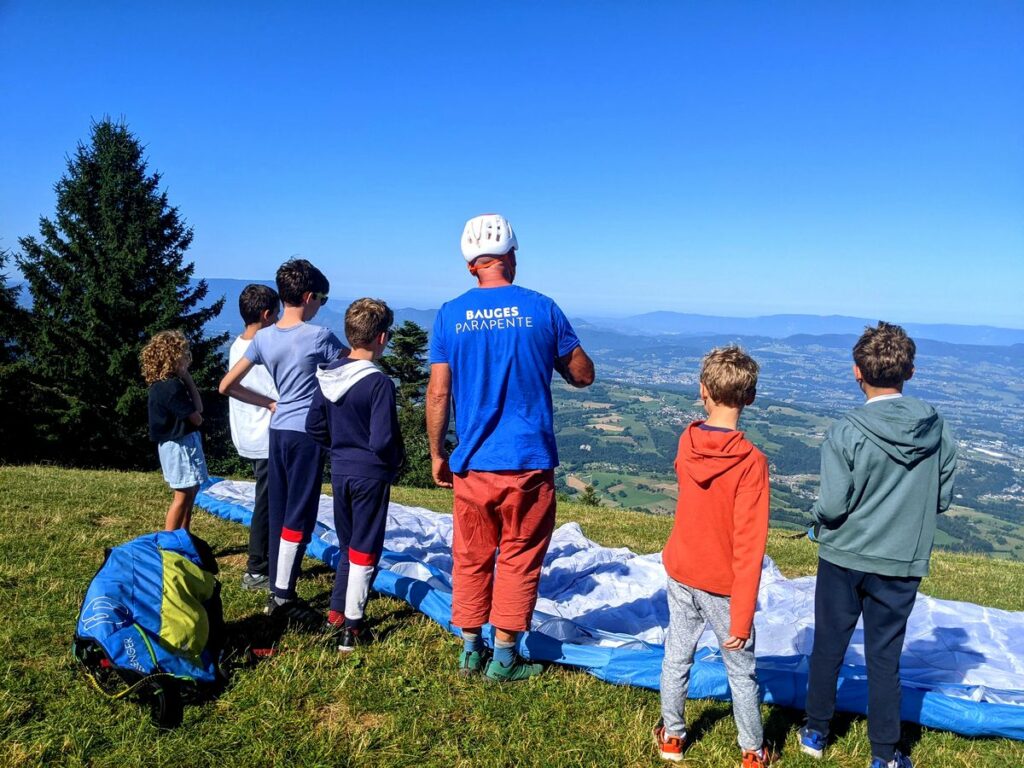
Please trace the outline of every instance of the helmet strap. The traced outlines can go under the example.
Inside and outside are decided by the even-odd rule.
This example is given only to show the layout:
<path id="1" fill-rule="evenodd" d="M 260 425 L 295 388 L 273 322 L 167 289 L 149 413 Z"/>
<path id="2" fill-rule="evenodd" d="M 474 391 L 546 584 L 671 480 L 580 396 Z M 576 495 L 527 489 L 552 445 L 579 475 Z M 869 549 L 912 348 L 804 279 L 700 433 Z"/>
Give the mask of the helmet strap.
<path id="1" fill-rule="evenodd" d="M 474 264 L 468 264 L 467 267 L 470 273 L 476 276 L 479 271 L 489 268 L 494 265 L 495 262 L 499 262 L 505 266 L 507 270 L 509 266 L 507 260 L 509 254 L 507 253 L 499 256 L 488 256 L 495 261 L 491 261 L 481 265 Z"/>

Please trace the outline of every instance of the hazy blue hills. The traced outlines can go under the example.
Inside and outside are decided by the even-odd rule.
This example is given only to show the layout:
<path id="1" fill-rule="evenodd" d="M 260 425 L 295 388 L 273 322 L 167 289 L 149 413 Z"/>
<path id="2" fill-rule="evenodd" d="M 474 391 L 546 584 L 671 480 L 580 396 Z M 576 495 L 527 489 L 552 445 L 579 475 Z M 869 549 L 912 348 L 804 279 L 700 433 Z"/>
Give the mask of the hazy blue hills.
<path id="1" fill-rule="evenodd" d="M 722 317 L 662 311 L 621 318 L 586 317 L 586 321 L 593 326 L 615 331 L 651 335 L 677 334 L 682 335 L 700 335 L 719 334 L 786 338 L 798 335 L 859 335 L 866 325 L 874 325 L 879 318 L 873 319 L 834 315 L 826 316 L 794 314 L 771 315 L 746 318 Z M 1024 343 L 1024 329 L 1013 329 L 976 325 L 934 324 L 901 322 L 912 337 L 958 344 L 993 345 L 1003 346 Z M 899 318 L 880 318 L 899 322 Z"/>
<path id="2" fill-rule="evenodd" d="M 849 348 L 866 325 L 875 325 L 877 319 L 830 315 L 779 314 L 754 317 L 723 317 L 665 311 L 660 311 L 621 318 L 590 316 L 575 317 L 571 320 L 579 333 L 594 342 L 606 342 L 617 349 L 628 342 L 638 348 L 670 345 L 685 348 L 725 343 L 742 335 L 747 344 L 754 339 L 785 339 L 795 344 L 804 344 L 803 336 L 811 336 L 818 345 L 840 344 Z M 929 343 L 957 344 L 957 355 L 970 354 L 962 345 L 989 347 L 1008 347 L 1007 355 L 1019 360 L 1024 351 L 1024 330 L 981 325 L 935 324 L 904 322 L 904 326 L 920 347 L 941 355 L 941 348 Z M 209 289 L 204 305 L 225 297 L 225 310 L 208 325 L 211 333 L 237 333 L 240 329 L 237 308 L 238 295 L 247 284 L 255 282 L 273 286 L 274 281 L 224 278 L 205 278 Z M 328 305 L 318 315 L 317 322 L 343 334 L 344 310 L 355 297 L 332 292 Z M 430 331 L 437 309 L 395 308 L 397 324 L 410 319 Z M 30 307 L 30 297 L 25 289 L 21 291 L 21 303 Z M 385 285 L 379 296 L 387 301 Z M 886 318 L 898 323 L 900 318 Z"/>
<path id="3" fill-rule="evenodd" d="M 848 339 L 859 335 L 865 326 L 875 324 L 877 320 L 856 317 L 785 314 L 743 318 L 660 311 L 622 318 L 587 316 L 572 318 L 577 330 L 585 329 L 589 338 L 597 340 L 604 331 L 633 338 L 636 345 L 647 346 L 635 337 L 693 336 L 722 343 L 735 336 L 783 339 L 803 335 L 840 337 L 844 346 L 852 346 Z M 997 346 L 1024 345 L 1024 330 L 978 325 L 908 323 L 902 324 L 920 345 L 926 340 L 962 345 Z M 206 278 L 209 288 L 208 301 L 226 296 L 225 312 L 211 325 L 211 331 L 237 331 L 237 298 L 244 286 L 254 281 L 273 286 L 272 280 L 245 280 L 222 278 Z M 318 317 L 318 322 L 342 332 L 344 310 L 355 297 L 336 293 Z M 397 321 L 412 320 L 430 331 L 437 309 L 395 308 Z M 656 343 L 662 346 L 670 341 L 661 337 Z M 386 300 L 386 285 L 379 296 Z M 680 338 L 674 341 L 690 346 Z M 702 340 L 692 339 L 698 346 Z"/>

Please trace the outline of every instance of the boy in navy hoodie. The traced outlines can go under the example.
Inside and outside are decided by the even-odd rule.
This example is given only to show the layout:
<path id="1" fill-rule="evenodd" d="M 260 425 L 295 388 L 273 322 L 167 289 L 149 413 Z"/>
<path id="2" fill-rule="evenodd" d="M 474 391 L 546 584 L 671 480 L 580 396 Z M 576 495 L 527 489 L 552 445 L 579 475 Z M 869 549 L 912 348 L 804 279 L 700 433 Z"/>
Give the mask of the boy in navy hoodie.
<path id="1" fill-rule="evenodd" d="M 815 597 L 815 638 L 810 660 L 805 727 L 800 730 L 800 750 L 819 759 L 823 754 L 835 705 L 838 673 L 858 620 L 862 615 L 868 683 L 868 734 L 872 750 L 871 768 L 911 768 L 911 761 L 895 748 L 900 737 L 901 693 L 899 663 L 907 625 L 921 578 L 927 574 L 938 516 L 951 504 L 957 447 L 944 420 L 929 404 L 902 394 L 904 383 L 913 376 L 916 346 L 901 327 L 880 321 L 875 328 L 868 327 L 853 348 L 853 374 L 867 402 L 832 424 L 822 446 L 820 492 L 814 508 L 820 545 Z"/>
<path id="2" fill-rule="evenodd" d="M 329 626 L 341 630 L 339 650 L 349 651 L 368 640 L 362 625 L 368 594 L 383 547 L 391 485 L 405 457 L 397 416 L 395 388 L 391 380 L 374 364 L 386 347 L 395 315 L 383 301 L 365 298 L 353 302 L 346 311 L 345 331 L 352 348 L 348 356 L 317 370 L 318 387 L 306 418 L 306 433 L 330 449 L 335 524 L 340 552 L 328 618 Z"/>

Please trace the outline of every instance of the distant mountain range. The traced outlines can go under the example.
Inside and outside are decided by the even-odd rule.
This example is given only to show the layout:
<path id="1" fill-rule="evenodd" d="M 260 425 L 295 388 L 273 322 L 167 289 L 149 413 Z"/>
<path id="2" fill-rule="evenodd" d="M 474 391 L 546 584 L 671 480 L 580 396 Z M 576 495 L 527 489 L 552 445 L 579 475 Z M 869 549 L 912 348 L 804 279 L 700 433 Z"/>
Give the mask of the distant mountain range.
<path id="1" fill-rule="evenodd" d="M 604 331 L 633 336 L 756 336 L 779 339 L 800 335 L 820 336 L 825 335 L 858 336 L 866 325 L 875 325 L 877 320 L 856 317 L 789 314 L 745 318 L 712 316 L 671 312 L 653 312 L 624 318 L 592 316 L 574 317 L 572 321 L 579 332 L 586 329 L 588 336 Z M 916 340 L 928 339 L 945 343 L 991 346 L 1006 346 L 1024 343 L 1024 329 L 1011 329 L 988 326 L 909 323 L 901 323 Z M 225 311 L 210 327 L 213 332 L 238 331 L 237 311 L 232 311 L 244 286 L 253 281 L 229 279 L 207 278 L 211 301 L 224 295 L 227 299 Z M 328 304 L 318 315 L 318 322 L 339 333 L 343 333 L 345 308 L 354 297 L 332 295 Z M 396 323 L 411 320 L 430 331 L 437 309 L 395 308 Z M 254 281 L 272 285 L 273 281 Z"/>
<path id="2" fill-rule="evenodd" d="M 670 337 L 709 337 L 754 336 L 772 339 L 786 339 L 796 336 L 844 336 L 858 336 L 867 325 L 875 325 L 877 319 L 830 315 L 783 314 L 752 317 L 723 317 L 662 311 L 620 318 L 587 315 L 571 318 L 576 329 L 591 338 L 600 337 L 603 332 L 626 336 L 658 337 L 662 344 Z M 1008 346 L 1024 344 L 1024 330 L 980 325 L 934 324 L 903 322 L 903 326 L 916 341 L 929 340 L 959 345 Z M 226 299 L 224 311 L 208 325 L 211 333 L 239 333 L 240 325 L 237 309 L 237 297 L 247 284 L 257 282 L 273 286 L 272 280 L 247 280 L 224 278 L 205 278 L 209 288 L 206 305 L 222 297 Z M 318 315 L 317 321 L 343 336 L 345 307 L 357 297 L 332 294 L 328 304 Z M 410 319 L 430 331 L 437 309 L 395 308 L 396 324 Z M 22 290 L 22 303 L 29 304 L 27 292 Z M 900 318 L 885 318 L 899 323 Z"/>
<path id="3" fill-rule="evenodd" d="M 867 325 L 875 325 L 878 319 L 872 319 L 834 315 L 828 316 L 789 314 L 761 316 L 748 318 L 722 317 L 671 312 L 654 312 L 623 318 L 586 317 L 586 321 L 596 328 L 647 335 L 736 335 L 787 338 L 798 335 L 859 335 Z M 1008 346 L 1024 342 L 1024 330 L 984 326 L 903 322 L 901 324 L 912 337 L 957 344 Z"/>

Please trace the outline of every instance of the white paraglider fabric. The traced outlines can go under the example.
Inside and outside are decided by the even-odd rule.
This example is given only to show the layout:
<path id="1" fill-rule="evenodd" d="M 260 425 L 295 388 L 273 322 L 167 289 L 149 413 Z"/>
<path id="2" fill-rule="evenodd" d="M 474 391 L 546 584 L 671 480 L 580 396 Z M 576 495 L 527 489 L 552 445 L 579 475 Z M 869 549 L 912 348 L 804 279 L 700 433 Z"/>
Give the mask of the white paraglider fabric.
<path id="1" fill-rule="evenodd" d="M 659 554 L 638 555 L 625 548 L 606 548 L 586 538 L 577 523 L 568 523 L 555 530 L 545 561 L 532 628 L 565 643 L 617 648 L 662 645 L 668 620 L 665 592 L 666 575 Z M 1024 614 L 919 595 L 909 623 L 901 664 L 902 683 L 974 701 L 1024 705 Z M 391 503 L 381 568 L 400 576 L 418 580 L 443 593 L 451 593 L 452 516 Z M 787 579 L 767 556 L 764 560 L 755 624 L 757 655 L 766 659 L 809 656 L 814 633 L 814 577 Z M 252 509 L 254 491 L 251 482 L 222 481 L 206 489 L 203 494 Z M 331 497 L 322 496 L 315 536 L 326 548 L 336 548 Z M 857 626 L 844 664 L 863 669 L 865 664 L 862 628 Z M 715 636 L 708 629 L 700 640 L 700 647 L 717 648 Z"/>

